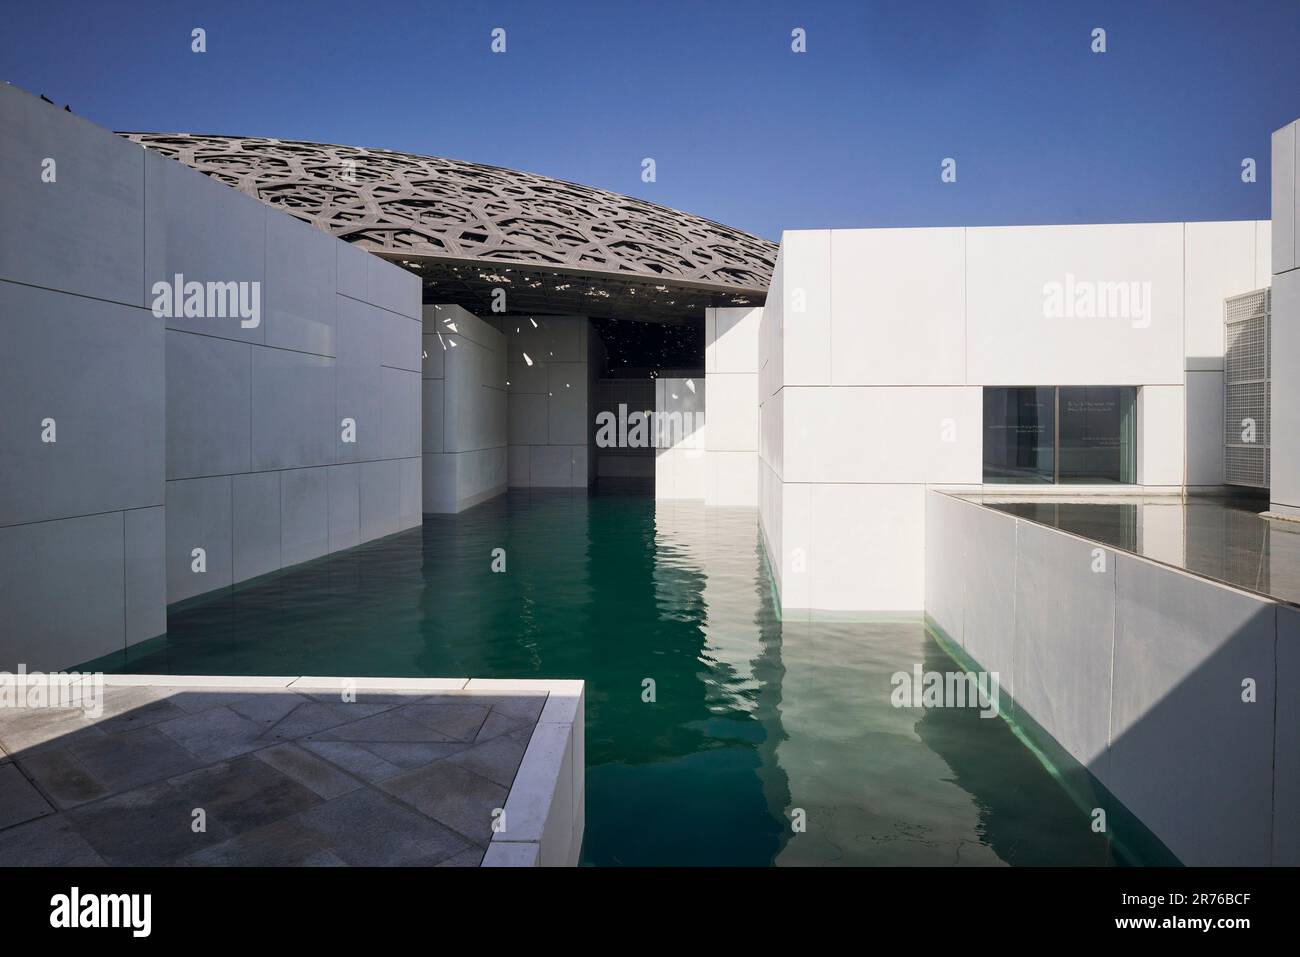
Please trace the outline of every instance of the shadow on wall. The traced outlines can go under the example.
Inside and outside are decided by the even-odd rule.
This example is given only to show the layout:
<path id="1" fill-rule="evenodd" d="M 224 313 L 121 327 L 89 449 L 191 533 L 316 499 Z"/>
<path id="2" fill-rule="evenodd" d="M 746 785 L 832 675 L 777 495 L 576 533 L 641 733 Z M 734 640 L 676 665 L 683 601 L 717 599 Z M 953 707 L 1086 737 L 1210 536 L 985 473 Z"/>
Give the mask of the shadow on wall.
<path id="1" fill-rule="evenodd" d="M 1095 842 L 1096 857 L 1081 863 L 1103 866 L 1178 866 L 1180 861 L 1148 827 L 1105 788 L 1092 771 L 1070 756 L 1005 692 L 999 702 L 1000 713 L 1024 747 L 1009 751 L 1005 749 L 973 749 L 968 742 L 980 739 L 967 730 L 969 725 L 985 720 L 975 708 L 927 708 L 915 727 L 919 736 L 951 766 L 955 782 L 978 799 L 983 809 L 984 836 L 1002 859 L 1033 866 L 1056 864 L 1048 849 L 1034 845 L 1034 836 L 1024 825 L 1039 812 L 1038 802 L 1056 799 L 1058 786 L 1082 813 L 1076 826 L 1090 829 L 1103 821 L 1107 840 Z M 956 662 L 962 670 L 979 672 L 981 666 L 930 629 L 935 642 L 925 657 L 924 670 L 944 674 Z M 1049 775 L 1041 777 L 1023 772 L 1025 762 L 1044 765 Z M 1008 800 L 1006 781 L 1023 782 L 1014 797 Z M 1025 790 L 1024 781 L 1039 785 Z M 1051 794 L 1042 793 L 1042 787 L 1050 787 Z M 1080 834 L 1075 843 L 1085 844 Z"/>
<path id="2" fill-rule="evenodd" d="M 1074 792 L 1106 809 L 1108 793 L 1142 821 L 1184 863 L 1191 865 L 1248 865 L 1296 863 L 1299 831 L 1293 809 L 1300 794 L 1300 763 L 1296 757 L 1297 705 L 1275 694 L 1300 665 L 1294 649 L 1300 634 L 1300 611 L 1137 557 L 932 491 L 927 498 L 927 621 L 940 637 L 981 668 L 999 672 L 1007 717 L 1061 766 L 1076 762 L 1093 778 Z M 1062 779 L 1078 783 L 1077 774 L 1067 768 Z"/>

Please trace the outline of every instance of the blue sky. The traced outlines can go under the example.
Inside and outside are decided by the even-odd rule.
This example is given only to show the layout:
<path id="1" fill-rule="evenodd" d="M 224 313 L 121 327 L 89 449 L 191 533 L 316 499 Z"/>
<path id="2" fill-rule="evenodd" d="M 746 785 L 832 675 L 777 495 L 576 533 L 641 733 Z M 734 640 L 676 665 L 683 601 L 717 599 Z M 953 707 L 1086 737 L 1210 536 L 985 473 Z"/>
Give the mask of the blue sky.
<path id="1" fill-rule="evenodd" d="M 0 77 L 113 129 L 278 136 L 434 154 L 528 170 L 643 197 L 774 238 L 791 228 L 1268 218 L 1269 133 L 1300 115 L 1300 0 L 1069 2 L 1065 0 L 957 0 L 933 2 L 672 2 L 484 2 L 225 0 L 210 3 L 5 0 Z M 190 53 L 190 29 L 207 29 L 208 53 Z M 1242 157 L 1259 161 L 1258 183 L 1241 183 Z M 507 30 L 507 53 L 490 53 L 490 30 Z M 806 29 L 808 53 L 791 53 L 790 30 Z M 1092 28 L 1107 30 L 1107 53 L 1090 52 Z M 939 182 L 944 157 L 957 160 L 957 183 Z M 657 182 L 641 182 L 641 158 L 656 159 Z"/>

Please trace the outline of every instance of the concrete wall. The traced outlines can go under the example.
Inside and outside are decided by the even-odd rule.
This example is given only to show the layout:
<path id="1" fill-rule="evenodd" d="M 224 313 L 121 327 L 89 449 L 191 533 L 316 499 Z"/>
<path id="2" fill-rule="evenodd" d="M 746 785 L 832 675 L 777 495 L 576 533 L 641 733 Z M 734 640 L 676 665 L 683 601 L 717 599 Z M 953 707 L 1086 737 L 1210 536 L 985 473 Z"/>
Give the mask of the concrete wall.
<path id="1" fill-rule="evenodd" d="M 1270 242 L 1267 222 L 1072 226 L 795 231 L 785 233 L 771 287 L 759 322 L 760 515 L 785 613 L 809 610 L 840 612 L 919 610 L 923 592 L 924 488 L 933 484 L 977 485 L 982 482 L 982 388 L 991 385 L 1137 385 L 1138 482 L 1153 491 L 1222 483 L 1222 299 L 1257 287 Z M 1054 315 L 1047 302 L 1051 283 L 1134 284 L 1141 297 L 1120 316 L 1086 319 Z"/>
<path id="2" fill-rule="evenodd" d="M 418 279 L 398 268 L 322 234 L 237 192 L 7 85 L 0 85 L 0 319 L 8 343 L 0 362 L 0 581 L 0 667 L 64 668 L 126 647 L 165 631 L 167 604 L 406 527 L 419 522 Z M 244 329 L 237 318 L 154 318 L 153 284 L 181 273 L 186 281 L 259 283 L 260 322 Z M 357 443 L 341 442 L 343 416 L 357 419 Z M 43 419 L 54 419 L 56 442 L 42 442 Z M 206 571 L 192 571 L 195 547 L 206 551 Z"/>
<path id="3" fill-rule="evenodd" d="M 708 427 L 706 434 L 704 501 L 709 506 L 758 506 L 759 395 L 759 332 L 762 314 L 762 307 L 707 308 L 705 319 L 705 383 L 708 394 Z"/>
<path id="4" fill-rule="evenodd" d="M 1270 461 L 1271 499 L 1273 511 L 1300 517 L 1300 257 L 1296 242 L 1297 210 L 1300 206 L 1300 169 L 1296 166 L 1297 140 L 1300 136 L 1300 121 L 1295 121 L 1272 135 L 1272 201 L 1273 235 L 1271 262 L 1272 306 L 1271 330 Z"/>
<path id="5" fill-rule="evenodd" d="M 5 84 L 0 84 L 0 305 L 0 325 L 6 346 L 0 353 L 0 607 L 0 669 L 67 666 L 156 635 L 165 628 L 164 507 L 165 497 L 164 332 L 146 309 L 144 228 L 146 219 L 145 152 L 106 131 Z M 54 443 L 42 442 L 43 419 L 55 420 Z M 55 182 L 41 182 L 45 160 L 54 161 Z"/>
<path id="6" fill-rule="evenodd" d="M 655 406 L 655 380 L 651 378 L 607 378 L 598 380 L 593 387 L 593 420 L 604 410 L 618 418 L 620 406 L 625 406 L 629 416 L 633 411 L 652 412 Z M 614 445 L 595 449 L 596 472 L 595 479 L 608 479 L 617 481 L 636 480 L 655 480 L 655 450 L 651 448 L 633 448 Z"/>
<path id="7" fill-rule="evenodd" d="M 595 471 L 589 455 L 595 438 L 590 394 L 596 370 L 587 362 L 596 337 L 588 318 L 571 316 L 497 317 L 492 324 L 504 334 L 507 354 L 508 404 L 508 482 L 510 487 L 587 487 Z"/>
<path id="8" fill-rule="evenodd" d="M 1300 864 L 1300 833 L 1293 810 L 1300 799 L 1300 727 L 1280 699 L 1274 719 L 1276 692 L 1295 669 L 1295 656 L 1282 653 L 1296 644 L 1296 610 L 1160 564 L 932 490 L 926 493 L 926 619 L 985 669 L 999 673 L 1003 691 L 1014 698 L 1013 718 L 1023 712 L 1084 766 L 1187 865 Z M 1242 681 L 1255 680 L 1255 702 L 1242 701 Z"/>
<path id="9" fill-rule="evenodd" d="M 507 430 L 506 341 L 502 333 L 461 307 L 453 305 L 424 306 L 423 353 L 423 508 L 426 513 L 458 512 L 504 493 L 507 487 Z"/>
<path id="10" fill-rule="evenodd" d="M 180 164 L 146 150 L 145 185 L 152 213 L 146 224 L 147 284 L 179 274 L 198 279 L 255 280 L 263 283 L 263 322 L 250 330 L 229 319 L 166 319 L 167 519 L 168 602 L 178 601 L 408 528 L 421 522 L 419 280 L 409 273 L 278 212 Z M 206 549 L 207 571 L 193 572 L 194 548 Z"/>

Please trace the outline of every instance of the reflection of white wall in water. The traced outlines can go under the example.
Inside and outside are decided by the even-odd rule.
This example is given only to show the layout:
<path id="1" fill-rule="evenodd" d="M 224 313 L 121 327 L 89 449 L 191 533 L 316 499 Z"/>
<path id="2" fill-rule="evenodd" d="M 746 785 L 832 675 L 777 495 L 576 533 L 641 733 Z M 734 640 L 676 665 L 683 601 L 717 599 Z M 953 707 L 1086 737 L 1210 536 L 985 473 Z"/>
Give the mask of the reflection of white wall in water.
<path id="1" fill-rule="evenodd" d="M 662 500 L 655 503 L 655 553 L 657 557 L 653 571 L 659 602 L 702 602 L 702 655 L 715 671 L 710 693 L 719 696 L 719 704 L 747 711 L 763 687 L 754 677 L 754 660 L 763 653 L 762 636 L 755 624 L 754 591 L 736 585 L 754 581 L 761 561 L 757 548 L 757 533 L 752 516 L 743 512 L 719 513 L 706 508 L 703 502 Z"/>
<path id="2" fill-rule="evenodd" d="M 1159 500 L 1149 500 L 1137 507 L 1138 533 L 1138 547 L 1144 556 L 1178 566 L 1183 564 L 1185 557 L 1185 541 L 1187 532 L 1185 518 L 1186 511 L 1180 499 L 1176 498 L 1163 505 Z"/>

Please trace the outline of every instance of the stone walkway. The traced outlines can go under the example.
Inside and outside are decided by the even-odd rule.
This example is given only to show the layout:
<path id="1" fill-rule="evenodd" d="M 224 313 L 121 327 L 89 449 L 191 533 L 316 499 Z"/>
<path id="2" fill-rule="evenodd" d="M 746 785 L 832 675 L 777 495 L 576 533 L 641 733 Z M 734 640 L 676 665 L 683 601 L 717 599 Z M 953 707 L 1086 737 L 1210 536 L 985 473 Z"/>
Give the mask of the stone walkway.
<path id="1" fill-rule="evenodd" d="M 0 707 L 0 865 L 406 865 L 479 866 L 493 837 L 493 815 L 503 809 L 548 697 L 548 690 L 498 690 L 457 679 L 381 684 L 378 679 L 359 679 L 354 701 L 345 701 L 338 679 L 227 679 L 241 685 L 223 688 L 217 679 L 187 679 L 212 683 L 186 687 L 151 686 L 168 678 L 138 678 L 135 685 L 114 686 L 110 675 L 101 716 L 91 719 L 78 710 Z M 280 687 L 249 687 L 260 680 Z"/>

